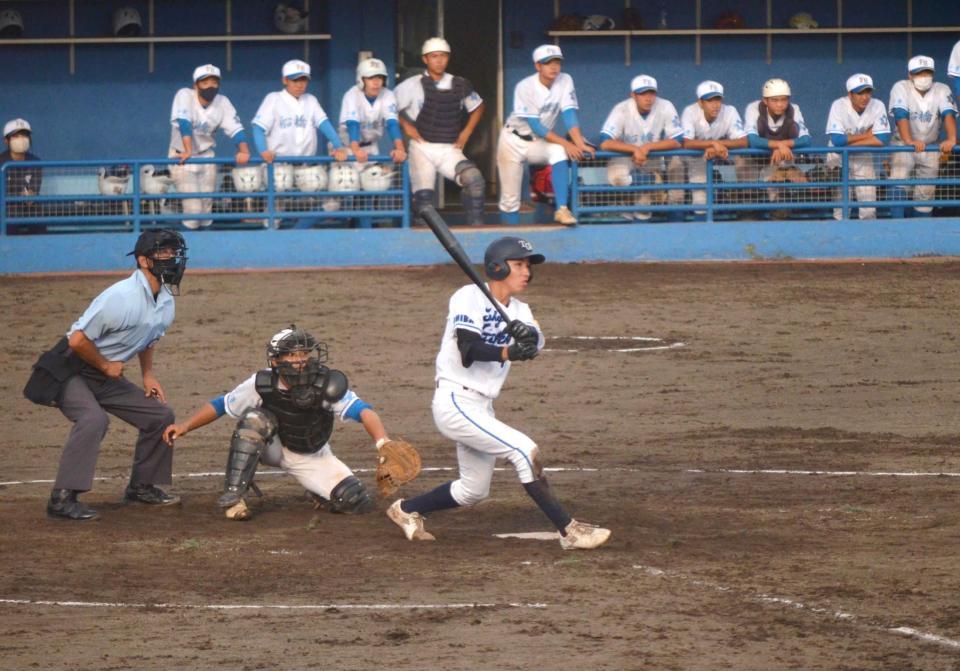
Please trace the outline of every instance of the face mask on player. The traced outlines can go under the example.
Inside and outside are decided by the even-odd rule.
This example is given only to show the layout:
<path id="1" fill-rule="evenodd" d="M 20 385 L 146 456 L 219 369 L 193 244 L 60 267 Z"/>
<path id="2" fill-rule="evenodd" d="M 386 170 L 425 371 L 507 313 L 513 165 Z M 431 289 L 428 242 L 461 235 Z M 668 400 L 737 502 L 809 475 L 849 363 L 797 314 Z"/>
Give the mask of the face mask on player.
<path id="1" fill-rule="evenodd" d="M 30 138 L 23 135 L 19 135 L 14 137 L 10 138 L 9 142 L 10 150 L 15 153 L 26 153 L 30 147 Z"/>
<path id="2" fill-rule="evenodd" d="M 211 102 L 218 94 L 219 90 L 219 87 L 210 87 L 208 88 L 202 88 L 198 90 L 199 96 L 207 102 Z"/>
<path id="3" fill-rule="evenodd" d="M 919 91 L 923 92 L 927 91 L 932 87 L 933 81 L 933 77 L 928 75 L 918 76 L 913 79 L 914 87 Z"/>

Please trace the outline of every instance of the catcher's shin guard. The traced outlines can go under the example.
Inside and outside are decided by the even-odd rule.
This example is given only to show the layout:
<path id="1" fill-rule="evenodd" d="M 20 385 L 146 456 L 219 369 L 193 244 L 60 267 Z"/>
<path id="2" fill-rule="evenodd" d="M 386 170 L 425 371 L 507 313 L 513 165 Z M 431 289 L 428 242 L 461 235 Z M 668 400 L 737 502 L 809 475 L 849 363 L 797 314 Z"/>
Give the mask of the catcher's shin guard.
<path id="1" fill-rule="evenodd" d="M 483 213 L 485 183 L 481 172 L 472 161 L 461 161 L 455 167 L 456 175 L 462 186 L 461 199 L 465 212 L 468 225 L 480 225 L 484 224 Z"/>
<path id="2" fill-rule="evenodd" d="M 262 410 L 251 410 L 240 419 L 232 436 L 227 461 L 224 492 L 217 502 L 222 508 L 229 508 L 239 503 L 251 484 L 261 454 L 276 431 L 276 422 L 270 413 Z"/>
<path id="3" fill-rule="evenodd" d="M 373 510 L 373 502 L 362 482 L 355 475 L 350 475 L 339 482 L 332 490 L 330 496 L 330 512 L 349 514 L 363 514 Z"/>

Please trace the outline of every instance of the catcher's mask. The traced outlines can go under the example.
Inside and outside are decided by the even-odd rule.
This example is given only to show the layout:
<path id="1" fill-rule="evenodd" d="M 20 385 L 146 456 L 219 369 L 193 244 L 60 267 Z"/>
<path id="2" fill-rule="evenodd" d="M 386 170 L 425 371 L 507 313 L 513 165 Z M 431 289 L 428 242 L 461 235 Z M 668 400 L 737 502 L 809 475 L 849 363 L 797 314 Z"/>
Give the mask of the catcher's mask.
<path id="1" fill-rule="evenodd" d="M 147 231 L 141 234 L 136 243 L 135 248 L 129 255 L 144 256 L 152 260 L 152 264 L 148 271 L 160 281 L 161 285 L 172 295 L 176 296 L 180 295 L 179 285 L 185 271 L 188 258 L 186 254 L 187 248 L 184 238 L 180 233 L 169 229 Z"/>
<path id="2" fill-rule="evenodd" d="M 295 403 L 304 407 L 310 407 L 314 404 L 317 391 L 313 383 L 327 368 L 321 364 L 326 361 L 328 352 L 326 344 L 318 341 L 307 331 L 292 325 L 274 335 L 267 346 L 268 363 L 273 371 L 281 378 L 288 387 Z"/>

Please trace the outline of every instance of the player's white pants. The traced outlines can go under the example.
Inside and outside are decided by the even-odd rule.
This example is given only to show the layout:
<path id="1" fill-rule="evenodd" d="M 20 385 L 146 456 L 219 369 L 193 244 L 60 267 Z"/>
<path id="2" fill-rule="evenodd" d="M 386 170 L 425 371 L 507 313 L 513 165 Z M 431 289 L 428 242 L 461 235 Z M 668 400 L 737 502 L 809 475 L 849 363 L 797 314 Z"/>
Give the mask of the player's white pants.
<path id="1" fill-rule="evenodd" d="M 568 156 L 562 146 L 539 138 L 529 141 L 522 139 L 505 126 L 500 133 L 497 152 L 497 162 L 500 184 L 500 196 L 499 207 L 500 211 L 508 213 L 518 212 L 520 208 L 524 164 L 537 165 L 553 164 L 567 160 Z"/>
<path id="2" fill-rule="evenodd" d="M 935 152 L 896 152 L 892 156 L 891 179 L 907 179 L 912 177 L 914 170 L 916 179 L 937 179 L 939 172 L 939 154 Z M 935 193 L 936 184 L 923 184 L 925 185 L 907 186 L 898 187 L 912 194 L 914 200 L 931 200 Z M 918 206 L 914 210 L 923 213 L 932 213 L 932 207 Z"/>
<path id="3" fill-rule="evenodd" d="M 607 165 L 607 182 L 613 186 L 649 185 L 662 183 L 664 172 L 671 183 L 680 183 L 684 181 L 683 165 L 679 157 L 671 157 L 665 166 L 662 158 L 651 158 L 642 165 L 636 165 L 630 157 L 611 159 Z M 635 204 L 640 205 L 663 204 L 665 200 L 665 192 L 649 190 L 637 193 Z M 684 191 L 680 189 L 670 189 L 666 195 L 666 201 L 672 204 L 681 204 L 684 200 Z M 651 217 L 650 212 L 639 212 L 634 214 L 636 218 L 645 220 Z"/>
<path id="4" fill-rule="evenodd" d="M 851 183 L 851 192 L 855 200 L 861 202 L 876 201 L 876 186 L 853 186 L 854 180 L 876 179 L 876 174 L 874 164 L 874 158 L 872 154 L 850 154 L 848 158 L 849 172 L 849 179 Z M 858 218 L 862 220 L 876 218 L 876 209 L 872 207 L 858 207 L 859 213 Z M 828 154 L 826 162 L 827 167 L 838 167 L 842 165 L 841 157 L 837 154 Z M 839 221 L 842 217 L 842 208 L 835 208 L 833 212 L 833 218 Z"/>
<path id="5" fill-rule="evenodd" d="M 456 178 L 455 168 L 460 162 L 468 160 L 462 151 L 449 143 L 435 143 L 411 141 L 409 145 L 410 179 L 413 193 L 423 190 L 434 190 L 436 182 L 436 176 L 438 172 L 445 178 L 463 186 Z"/>
<path id="6" fill-rule="evenodd" d="M 183 193 L 211 192 L 215 190 L 217 171 L 217 166 L 213 164 L 186 164 L 182 165 L 172 165 L 170 169 L 171 177 L 175 184 L 178 192 Z M 198 214 L 207 213 L 212 210 L 212 198 L 189 198 L 180 200 L 184 214 Z M 187 228 L 193 229 L 210 226 L 213 220 L 186 220 L 182 222 Z"/>
<path id="7" fill-rule="evenodd" d="M 310 454 L 303 454 L 289 450 L 280 443 L 279 438 L 274 437 L 261 455 L 260 462 L 268 466 L 277 467 L 294 476 L 302 487 L 329 500 L 332 489 L 345 478 L 352 475 L 352 471 L 333 454 L 328 443 L 320 451 Z"/>
<path id="8" fill-rule="evenodd" d="M 687 171 L 687 180 L 692 184 L 702 184 L 706 183 L 706 160 L 701 158 L 696 158 L 688 157 L 683 160 Z M 706 190 L 698 190 L 691 190 L 691 199 L 693 204 L 706 204 Z M 745 169 L 745 162 L 741 156 L 736 156 L 732 158 L 738 174 Z M 682 181 L 682 176 L 679 180 L 674 177 L 672 164 L 668 169 L 669 177 L 669 181 L 676 183 Z M 697 210 L 694 214 L 701 215 L 705 214 L 704 210 Z M 759 169 L 757 172 L 757 179 L 759 179 Z"/>
<path id="9" fill-rule="evenodd" d="M 444 436 L 456 442 L 460 478 L 452 483 L 451 494 L 455 501 L 462 506 L 473 505 L 487 498 L 496 460 L 500 458 L 507 459 L 515 468 L 521 483 L 529 483 L 535 479 L 533 462 L 537 444 L 528 436 L 496 419 L 492 399 L 456 384 L 440 380 L 431 405 L 436 426 Z"/>

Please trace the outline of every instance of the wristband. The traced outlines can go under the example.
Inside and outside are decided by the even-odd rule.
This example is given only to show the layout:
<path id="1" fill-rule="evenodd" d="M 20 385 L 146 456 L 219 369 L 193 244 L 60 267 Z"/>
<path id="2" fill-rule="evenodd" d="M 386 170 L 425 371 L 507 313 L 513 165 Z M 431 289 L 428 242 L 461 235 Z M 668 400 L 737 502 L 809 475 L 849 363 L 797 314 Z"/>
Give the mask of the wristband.
<path id="1" fill-rule="evenodd" d="M 375 446 L 377 450 L 381 449 L 383 445 L 390 441 L 389 437 L 384 436 L 376 441 Z"/>

